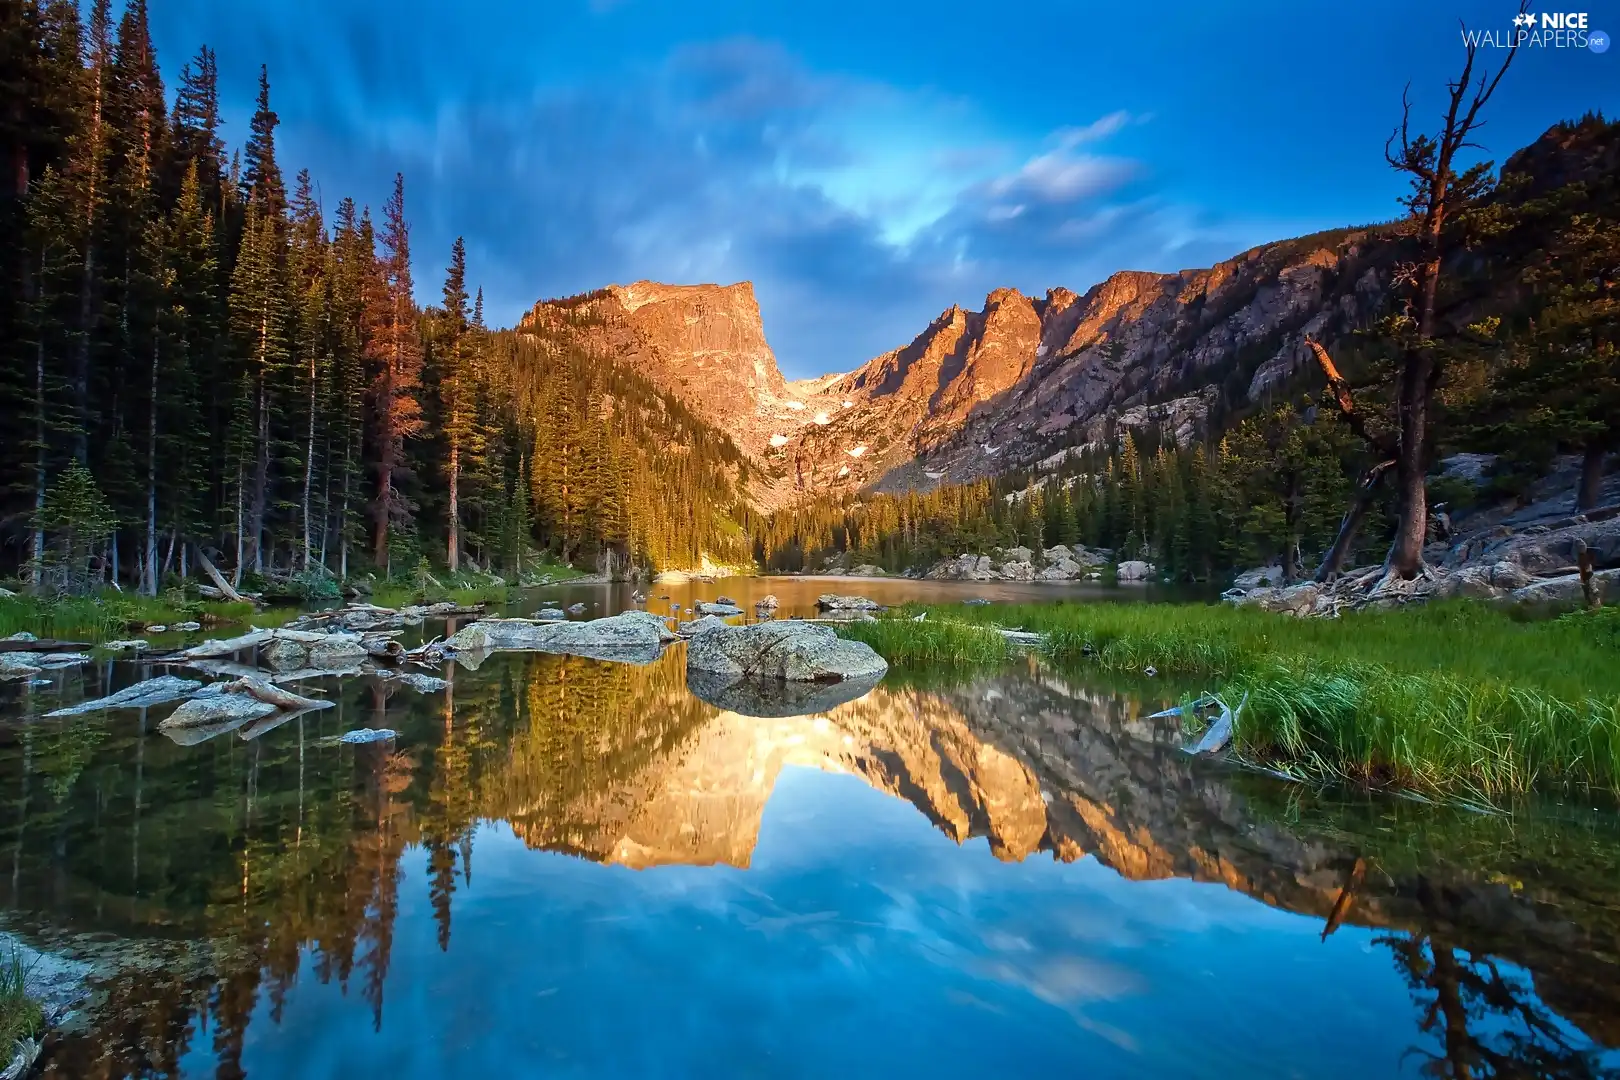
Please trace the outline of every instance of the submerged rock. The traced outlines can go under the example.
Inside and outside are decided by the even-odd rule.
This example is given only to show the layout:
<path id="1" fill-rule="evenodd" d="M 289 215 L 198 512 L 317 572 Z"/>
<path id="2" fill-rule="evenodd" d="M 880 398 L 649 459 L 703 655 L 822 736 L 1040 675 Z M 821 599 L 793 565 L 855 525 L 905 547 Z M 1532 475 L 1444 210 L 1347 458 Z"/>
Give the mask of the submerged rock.
<path id="1" fill-rule="evenodd" d="M 742 614 L 742 610 L 730 602 L 698 602 L 696 610 L 700 615 L 729 617 Z"/>
<path id="2" fill-rule="evenodd" d="M 828 626 L 800 621 L 782 621 L 742 627 L 728 625 L 710 630 L 693 638 L 687 649 L 687 671 L 700 671 L 733 679 L 762 678 L 802 682 L 831 682 L 866 677 L 881 677 L 887 670 L 887 664 L 869 645 L 839 638 Z"/>
<path id="3" fill-rule="evenodd" d="M 114 708 L 145 708 L 191 696 L 202 688 L 202 683 L 169 674 L 144 681 L 104 697 L 53 710 L 47 716 L 68 716 Z"/>
<path id="4" fill-rule="evenodd" d="M 344 744 L 357 745 L 388 741 L 398 738 L 397 733 L 390 729 L 356 729 L 339 736 L 336 741 Z"/>
<path id="5" fill-rule="evenodd" d="M 536 611 L 533 618 L 537 620 L 548 621 L 559 621 L 567 618 L 567 614 L 565 610 L 555 607 L 547 607 Z"/>
<path id="6" fill-rule="evenodd" d="M 420 693 L 426 694 L 435 693 L 445 690 L 449 685 L 448 681 L 441 678 L 413 672 L 400 672 L 390 676 L 388 681 L 400 683 Z"/>
<path id="7" fill-rule="evenodd" d="M 723 710 L 741 715 L 766 718 L 800 716 L 826 712 L 869 693 L 881 682 L 881 674 L 849 678 L 834 682 L 805 682 L 749 676 L 739 677 L 692 669 L 689 665 L 686 675 L 687 687 L 694 696 Z"/>
<path id="8" fill-rule="evenodd" d="M 818 597 L 816 604 L 818 608 L 824 611 L 840 610 L 853 611 L 873 611 L 882 610 L 882 605 L 868 598 L 860 596 L 832 594 L 823 594 Z"/>

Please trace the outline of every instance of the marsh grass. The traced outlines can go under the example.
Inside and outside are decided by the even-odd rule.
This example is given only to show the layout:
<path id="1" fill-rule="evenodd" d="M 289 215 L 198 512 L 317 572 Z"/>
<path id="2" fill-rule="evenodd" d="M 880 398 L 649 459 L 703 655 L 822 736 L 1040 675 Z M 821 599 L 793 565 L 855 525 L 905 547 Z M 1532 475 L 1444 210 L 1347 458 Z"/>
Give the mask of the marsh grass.
<path id="1" fill-rule="evenodd" d="M 995 652 L 986 642 L 991 624 L 1040 632 L 1046 654 L 1114 673 L 1140 672 L 1151 666 L 1162 676 L 1197 677 L 1228 702 L 1249 698 L 1236 726 L 1234 744 L 1241 755 L 1299 778 L 1347 777 L 1423 790 L 1465 792 L 1486 800 L 1556 782 L 1620 790 L 1620 616 L 1610 610 L 1528 622 L 1502 610 L 1463 602 L 1402 611 L 1352 614 L 1336 620 L 1298 620 L 1246 609 L 1182 605 L 1061 604 L 970 609 L 933 607 L 922 624 L 901 616 L 852 630 L 894 663 L 988 663 Z"/>
<path id="2" fill-rule="evenodd" d="M 386 584 L 375 587 L 368 602 L 379 606 L 395 608 L 417 604 L 451 601 L 466 606 L 478 604 L 505 604 L 508 594 L 508 586 L 484 583 L 479 585 L 459 586 L 448 586 L 421 590 L 409 585 Z"/>
<path id="3" fill-rule="evenodd" d="M 920 623 L 905 619 L 883 619 L 872 621 L 853 622 L 837 627 L 838 634 L 847 638 L 864 642 L 892 663 L 909 666 L 939 664 L 996 666 L 1011 655 L 1003 637 L 991 628 L 933 616 Z"/>
<path id="4" fill-rule="evenodd" d="M 30 996 L 27 989 L 27 967 L 19 950 L 13 949 L 10 955 L 0 960 L 0 1053 L 8 1054 L 18 1040 L 36 1035 L 42 1026 L 44 1018 L 40 1003 Z"/>
<path id="5" fill-rule="evenodd" d="M 98 641 L 126 635 L 133 625 L 166 624 L 187 620 L 222 623 L 238 623 L 257 618 L 256 609 L 251 603 L 200 601 L 177 603 L 171 598 L 156 598 L 111 592 L 92 596 L 55 599 L 30 596 L 0 597 L 0 638 L 25 631 L 38 637 Z"/>

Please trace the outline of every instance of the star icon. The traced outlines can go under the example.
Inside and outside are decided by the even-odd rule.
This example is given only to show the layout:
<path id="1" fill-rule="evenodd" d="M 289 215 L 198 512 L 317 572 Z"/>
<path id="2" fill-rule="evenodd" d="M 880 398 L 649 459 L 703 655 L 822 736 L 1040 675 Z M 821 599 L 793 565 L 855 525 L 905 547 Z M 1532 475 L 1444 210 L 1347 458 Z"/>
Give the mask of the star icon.
<path id="1" fill-rule="evenodd" d="M 1520 13 L 1513 18 L 1514 25 L 1518 27 L 1529 28 L 1535 25 L 1536 18 L 1533 14 L 1527 13 Z"/>

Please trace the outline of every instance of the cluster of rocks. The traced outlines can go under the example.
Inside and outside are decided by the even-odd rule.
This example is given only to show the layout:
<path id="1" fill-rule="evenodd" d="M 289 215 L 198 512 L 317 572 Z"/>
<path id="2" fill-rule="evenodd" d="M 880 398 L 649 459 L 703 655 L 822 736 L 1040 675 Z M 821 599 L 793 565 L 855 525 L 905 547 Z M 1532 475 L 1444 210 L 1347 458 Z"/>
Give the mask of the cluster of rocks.
<path id="1" fill-rule="evenodd" d="M 761 716 L 789 716 L 824 710 L 868 692 L 887 669 L 887 664 L 869 645 L 840 638 L 825 624 L 797 619 L 734 625 L 712 611 L 670 629 L 670 619 L 642 610 L 586 621 L 485 618 L 464 627 L 442 644 L 460 665 L 475 667 L 492 651 L 532 651 L 565 654 L 621 663 L 648 664 L 660 658 L 666 645 L 685 638 L 688 685 L 697 696 L 726 710 Z M 821 598 L 827 610 L 844 611 L 867 617 L 880 606 L 866 598 L 828 594 Z M 742 613 L 734 604 L 699 604 L 700 608 L 724 607 L 731 614 Z"/>
<path id="2" fill-rule="evenodd" d="M 1079 546 L 1056 545 L 1040 552 L 1021 546 L 995 550 L 993 555 L 965 554 L 938 562 L 923 575 L 926 580 L 968 581 L 1013 581 L 1017 582 L 1050 581 L 1100 580 L 1103 568 L 1112 562 L 1109 552 Z M 1147 564 L 1126 562 L 1120 567 L 1146 567 L 1143 578 L 1153 569 Z M 1121 580 L 1131 580 L 1122 573 Z"/>
<path id="3" fill-rule="evenodd" d="M 1620 505 L 1584 514 L 1540 523 L 1516 530 L 1503 524 L 1458 539 L 1449 545 L 1432 545 L 1429 563 L 1417 577 L 1407 580 L 1386 576 L 1382 567 L 1362 567 L 1327 582 L 1284 583 L 1281 567 L 1258 568 L 1239 575 L 1223 597 L 1230 602 L 1296 616 L 1333 616 L 1346 609 L 1394 607 L 1437 599 L 1466 598 L 1548 607 L 1571 607 L 1596 602 L 1620 590 Z"/>

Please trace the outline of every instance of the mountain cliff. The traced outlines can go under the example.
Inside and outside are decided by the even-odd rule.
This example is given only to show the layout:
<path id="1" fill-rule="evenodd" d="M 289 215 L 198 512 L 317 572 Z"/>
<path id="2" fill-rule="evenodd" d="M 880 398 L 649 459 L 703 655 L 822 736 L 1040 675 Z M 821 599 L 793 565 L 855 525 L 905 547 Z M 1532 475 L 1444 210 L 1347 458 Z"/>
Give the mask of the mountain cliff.
<path id="1" fill-rule="evenodd" d="M 1064 450 L 1108 438 L 1112 429 L 1156 425 L 1182 442 L 1227 412 L 1244 410 L 1285 389 L 1312 362 L 1304 338 L 1313 335 L 1332 347 L 1390 310 L 1392 276 L 1411 253 L 1399 227 L 1343 228 L 1262 245 L 1210 267 L 1170 273 L 1120 271 L 1081 294 L 1058 286 L 1035 298 L 1007 288 L 991 291 L 978 311 L 952 305 L 906 344 L 846 372 L 790 383 L 777 369 L 750 284 L 670 286 L 644 282 L 535 306 L 524 324 L 554 323 L 582 305 L 598 317 L 595 346 L 637 367 L 730 435 L 759 468 L 751 491 L 766 509 L 815 496 L 865 489 L 896 490 L 971 480 L 1020 468 L 1056 464 Z M 1521 201 L 1604 172 L 1620 152 L 1609 124 L 1559 125 L 1506 161 L 1497 200 Z M 1525 253 L 1470 253 L 1481 298 L 1510 303 Z"/>
<path id="2" fill-rule="evenodd" d="M 1302 339 L 1310 333 L 1330 340 L 1370 321 L 1382 306 L 1395 240 L 1379 230 L 1347 230 L 1262 246 L 1208 269 L 1167 274 L 1121 271 L 1081 295 L 1058 287 L 1035 299 L 1012 289 L 995 289 L 977 312 L 953 305 L 912 340 L 846 373 L 789 383 L 778 370 L 750 284 L 677 286 L 640 282 L 561 301 L 541 301 L 518 329 L 558 325 L 582 308 L 593 315 L 585 332 L 593 348 L 633 366 L 732 437 L 761 470 L 755 498 L 768 507 L 807 497 L 871 487 L 891 489 L 964 481 L 1032 464 L 1058 450 L 1100 438 L 1108 422 L 1139 425 L 1164 422 L 1185 440 L 1220 399 L 1239 404 L 1259 399 L 1309 361 Z"/>

